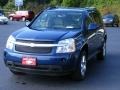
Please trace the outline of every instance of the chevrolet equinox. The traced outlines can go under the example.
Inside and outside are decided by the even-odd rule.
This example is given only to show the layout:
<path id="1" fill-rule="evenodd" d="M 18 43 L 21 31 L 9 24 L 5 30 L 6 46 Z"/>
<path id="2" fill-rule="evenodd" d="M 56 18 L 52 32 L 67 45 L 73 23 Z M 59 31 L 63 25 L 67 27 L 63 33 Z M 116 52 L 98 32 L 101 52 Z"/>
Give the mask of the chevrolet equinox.
<path id="1" fill-rule="evenodd" d="M 4 59 L 5 65 L 9 68 L 12 73 L 17 74 L 23 73 L 26 74 L 51 75 L 54 76 L 68 75 L 70 75 L 75 78 L 73 79 L 81 80 L 85 78 L 87 69 L 87 62 L 88 60 L 92 60 L 91 58 L 95 56 L 99 60 L 104 60 L 106 53 L 106 44 L 107 36 L 100 13 L 99 12 L 96 8 L 91 7 L 81 8 L 69 8 L 53 7 L 55 8 L 50 8 L 46 9 L 41 12 L 31 21 L 29 25 L 12 33 L 9 37 L 6 44 L 6 48 L 4 50 Z"/>

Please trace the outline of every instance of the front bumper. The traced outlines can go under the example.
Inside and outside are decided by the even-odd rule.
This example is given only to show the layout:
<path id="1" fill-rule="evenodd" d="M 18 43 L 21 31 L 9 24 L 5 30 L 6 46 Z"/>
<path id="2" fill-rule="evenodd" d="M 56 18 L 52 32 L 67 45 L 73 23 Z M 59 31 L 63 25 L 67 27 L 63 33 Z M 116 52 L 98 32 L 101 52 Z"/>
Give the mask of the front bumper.
<path id="1" fill-rule="evenodd" d="M 0 23 L 8 23 L 8 20 L 0 20 Z"/>
<path id="2" fill-rule="evenodd" d="M 34 54 L 18 53 L 12 52 L 5 50 L 4 53 L 4 59 L 5 63 L 9 68 L 11 70 L 24 73 L 28 74 L 32 74 L 47 75 L 52 75 L 59 76 L 69 74 L 73 72 L 74 71 L 75 71 L 77 64 L 77 59 L 78 61 L 77 57 L 78 53 L 76 52 L 77 53 L 68 54 L 48 55 L 40 55 Z M 21 64 L 22 60 L 23 55 L 24 56 L 29 56 L 36 57 L 37 59 L 37 65 L 33 67 L 31 66 L 24 66 Z"/>

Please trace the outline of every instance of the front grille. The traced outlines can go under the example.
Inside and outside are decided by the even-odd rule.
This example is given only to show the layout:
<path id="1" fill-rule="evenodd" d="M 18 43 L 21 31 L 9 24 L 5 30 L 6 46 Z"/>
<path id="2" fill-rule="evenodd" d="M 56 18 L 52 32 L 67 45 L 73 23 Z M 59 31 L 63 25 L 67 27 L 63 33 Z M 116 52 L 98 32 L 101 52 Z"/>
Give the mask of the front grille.
<path id="1" fill-rule="evenodd" d="M 24 40 L 15 40 L 18 42 L 25 43 L 29 43 L 42 44 L 53 44 L 53 42 L 51 41 L 36 41 Z"/>
<path id="2" fill-rule="evenodd" d="M 20 52 L 33 53 L 39 53 L 37 54 L 42 53 L 44 54 L 45 53 L 50 53 L 52 51 L 52 47 L 35 47 L 25 46 L 19 45 L 15 45 L 15 50 Z M 31 41 L 23 40 L 25 41 L 21 40 L 17 40 L 17 42 L 25 43 L 29 43 L 40 44 L 53 44 L 53 42 L 49 41 Z"/>

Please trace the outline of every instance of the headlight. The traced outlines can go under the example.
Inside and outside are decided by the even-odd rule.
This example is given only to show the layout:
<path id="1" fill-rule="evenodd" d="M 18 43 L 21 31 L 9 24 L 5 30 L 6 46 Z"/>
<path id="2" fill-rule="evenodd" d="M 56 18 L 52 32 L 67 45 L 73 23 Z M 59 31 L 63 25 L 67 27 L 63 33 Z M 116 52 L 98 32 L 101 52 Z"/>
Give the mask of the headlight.
<path id="1" fill-rule="evenodd" d="M 76 51 L 75 50 L 75 40 L 71 38 L 72 39 L 66 39 L 58 42 L 58 46 L 59 45 L 61 46 L 57 47 L 56 53 L 66 53 L 70 52 L 68 53 Z"/>
<path id="2" fill-rule="evenodd" d="M 3 19 L 6 21 L 8 21 L 8 19 Z"/>
<path id="3" fill-rule="evenodd" d="M 105 19 L 103 19 L 103 22 L 108 21 Z"/>
<path id="4" fill-rule="evenodd" d="M 15 39 L 12 35 L 10 36 L 9 37 L 7 41 L 6 47 L 7 49 L 11 49 L 12 50 L 14 46 Z"/>
<path id="5" fill-rule="evenodd" d="M 8 21 L 8 18 L 4 18 L 3 21 Z"/>
<path id="6" fill-rule="evenodd" d="M 108 20 L 111 22 L 114 20 L 112 19 Z"/>

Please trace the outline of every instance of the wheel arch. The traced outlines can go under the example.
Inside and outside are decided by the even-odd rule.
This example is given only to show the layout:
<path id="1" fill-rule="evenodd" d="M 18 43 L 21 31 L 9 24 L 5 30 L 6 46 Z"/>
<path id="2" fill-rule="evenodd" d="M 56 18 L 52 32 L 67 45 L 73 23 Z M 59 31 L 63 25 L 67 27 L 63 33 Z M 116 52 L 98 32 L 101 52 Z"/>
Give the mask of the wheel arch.
<path id="1" fill-rule="evenodd" d="M 105 43 L 107 40 L 107 35 L 105 35 L 104 37 Z"/>
<path id="2" fill-rule="evenodd" d="M 85 51 L 88 58 L 88 44 L 86 44 L 81 48 L 81 52 Z"/>

